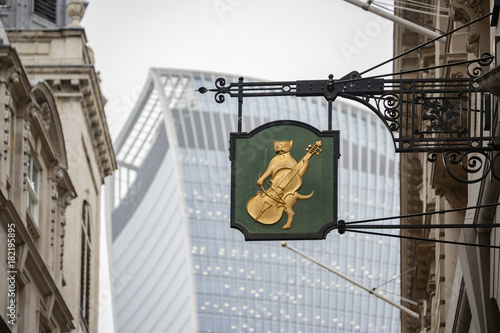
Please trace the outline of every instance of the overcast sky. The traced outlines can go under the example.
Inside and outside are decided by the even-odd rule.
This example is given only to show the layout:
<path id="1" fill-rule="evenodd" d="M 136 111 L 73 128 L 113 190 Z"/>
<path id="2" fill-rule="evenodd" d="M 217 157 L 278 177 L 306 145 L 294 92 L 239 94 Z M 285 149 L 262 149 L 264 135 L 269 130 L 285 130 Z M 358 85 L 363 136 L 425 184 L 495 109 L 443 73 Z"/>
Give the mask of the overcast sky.
<path id="1" fill-rule="evenodd" d="M 97 69 L 101 72 L 103 92 L 109 100 L 106 109 L 111 130 L 114 136 L 123 121 L 125 111 L 130 110 L 146 78 L 148 67 L 167 67 L 215 71 L 272 80 L 326 79 L 330 73 L 337 79 L 354 70 L 362 71 L 392 57 L 392 23 L 341 0 L 186 0 L 182 1 L 166 0 L 106 0 L 102 1 L 90 1 L 82 23 L 86 30 L 90 46 L 94 49 Z M 385 67 L 385 72 L 390 72 L 390 67 Z"/>
<path id="2" fill-rule="evenodd" d="M 107 99 L 106 112 L 111 134 L 115 137 L 141 90 L 150 67 L 167 67 L 213 71 L 278 81 L 287 80 L 325 79 L 331 74 L 338 79 L 354 70 L 361 72 L 392 57 L 392 23 L 341 0 L 142 0 L 91 0 L 82 22 L 85 27 L 90 46 L 94 49 L 97 70 L 101 72 L 102 90 Z M 100 292 L 100 332 L 112 332 L 111 312 L 108 307 L 111 303 L 109 287 L 104 286 Z M 391 63 L 370 74 L 391 73 Z"/>

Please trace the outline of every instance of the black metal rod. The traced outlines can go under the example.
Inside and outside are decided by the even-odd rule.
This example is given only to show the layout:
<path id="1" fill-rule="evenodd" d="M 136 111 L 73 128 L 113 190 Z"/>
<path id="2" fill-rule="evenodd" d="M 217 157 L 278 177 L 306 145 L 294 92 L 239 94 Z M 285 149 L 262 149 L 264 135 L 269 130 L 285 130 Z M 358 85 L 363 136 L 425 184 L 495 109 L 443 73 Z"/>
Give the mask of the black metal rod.
<path id="1" fill-rule="evenodd" d="M 387 217 L 372 219 L 363 220 L 350 222 L 345 222 L 346 228 L 347 225 L 364 223 L 369 222 L 373 222 L 389 220 L 416 217 L 427 216 L 429 215 L 446 213 L 455 212 L 472 209 L 491 207 L 500 205 L 500 203 L 492 203 L 483 205 L 467 207 L 439 211 L 411 214 L 399 216 Z"/>
<path id="2" fill-rule="evenodd" d="M 459 62 L 455 62 L 446 64 L 428 67 L 421 68 L 410 70 L 397 72 L 377 75 L 364 78 L 357 78 L 351 79 L 339 80 L 335 82 L 336 84 L 364 80 L 368 80 L 399 75 L 407 74 L 429 70 L 435 69 L 446 68 L 465 64 L 469 64 L 480 61 L 491 60 L 496 57 L 492 55 L 488 55 L 483 58 L 478 58 Z M 437 87 L 447 87 L 448 82 L 459 82 L 464 83 L 464 88 L 468 88 L 468 84 L 471 79 L 466 78 L 462 79 L 458 78 L 451 79 L 435 78 L 424 79 L 426 80 L 418 79 L 402 79 L 409 82 L 416 81 L 424 82 L 427 84 L 430 82 L 443 82 L 443 84 Z M 385 82 L 387 88 L 389 83 L 397 83 L 401 82 L 401 79 L 388 79 L 383 81 Z M 443 90 L 439 89 L 438 92 L 443 93 Z M 456 88 L 452 90 L 459 90 L 459 88 Z M 367 72 L 365 70 L 362 74 Z"/>
<path id="3" fill-rule="evenodd" d="M 242 133 L 242 114 L 243 94 L 243 77 L 240 77 L 238 83 L 238 132 Z"/>
<path id="4" fill-rule="evenodd" d="M 357 225 L 347 226 L 350 223 L 346 223 L 346 227 L 352 229 L 442 229 L 451 228 L 449 229 L 458 228 L 466 229 L 473 228 L 493 228 L 500 227 L 500 224 L 441 224 L 419 225 L 403 225 L 399 224 L 395 225 Z"/>
<path id="5" fill-rule="evenodd" d="M 398 235 L 372 232 L 357 230 L 351 230 L 347 228 L 346 227 L 346 231 L 348 231 L 366 234 L 381 236 L 385 236 L 398 238 L 414 240 L 419 241 L 423 241 L 443 243 L 457 245 L 471 246 L 480 247 L 500 249 L 500 246 L 490 245 L 471 243 L 466 243 L 450 241 L 433 239 L 422 238 L 409 236 Z"/>
<path id="6" fill-rule="evenodd" d="M 328 130 L 331 131 L 332 129 L 332 117 L 333 113 L 332 108 L 332 102 L 330 99 L 328 102 Z"/>
<path id="7" fill-rule="evenodd" d="M 386 64 L 402 57 L 414 51 L 424 47 L 432 43 L 453 33 L 459 30 L 475 23 L 493 14 L 489 13 L 478 18 L 463 25 L 444 34 L 440 36 L 430 40 L 411 49 L 402 53 L 401 54 L 383 62 L 367 70 L 366 70 L 359 74 L 362 75 L 373 70 Z"/>
<path id="8" fill-rule="evenodd" d="M 398 72 L 386 74 L 377 75 L 369 77 L 369 79 L 379 78 L 384 77 L 390 76 L 407 74 L 424 71 L 428 70 L 444 68 L 451 67 L 459 65 L 468 64 L 484 60 L 487 60 L 494 59 L 494 56 L 487 56 L 483 58 L 478 58 L 476 59 L 458 62 L 455 62 L 447 64 L 428 67 Z M 346 82 L 344 81 L 339 81 L 342 82 Z"/>
<path id="9" fill-rule="evenodd" d="M 281 90 L 283 86 L 295 86 L 297 82 L 298 81 L 261 81 L 255 82 L 242 82 L 241 85 L 243 87 L 256 86 L 265 87 L 263 88 L 276 86 L 275 90 L 276 89 L 280 89 Z M 231 85 L 232 84 L 228 85 L 231 86 Z"/>
<path id="10" fill-rule="evenodd" d="M 261 97 L 282 96 L 296 96 L 296 94 L 294 91 L 285 93 L 280 91 L 272 92 L 247 92 L 243 91 L 241 94 L 242 97 Z M 227 94 L 231 97 L 239 97 L 239 91 L 238 93 L 228 92 Z"/>

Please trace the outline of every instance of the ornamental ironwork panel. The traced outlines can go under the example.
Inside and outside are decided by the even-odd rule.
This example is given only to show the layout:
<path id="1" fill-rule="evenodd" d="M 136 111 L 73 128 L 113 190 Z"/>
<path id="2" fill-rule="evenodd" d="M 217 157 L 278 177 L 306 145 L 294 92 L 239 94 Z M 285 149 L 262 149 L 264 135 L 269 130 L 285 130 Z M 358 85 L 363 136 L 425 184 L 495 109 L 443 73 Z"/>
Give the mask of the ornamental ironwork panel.
<path id="1" fill-rule="evenodd" d="M 366 106 L 378 116 L 390 132 L 396 152 L 405 153 L 426 152 L 428 161 L 435 162 L 441 152 L 444 166 L 452 177 L 462 182 L 476 182 L 485 178 L 495 161 L 493 152 L 499 148 L 497 141 L 492 135 L 492 121 L 494 117 L 491 105 L 491 95 L 481 90 L 475 81 L 491 64 L 494 57 L 489 54 L 483 54 L 481 58 L 463 62 L 459 65 L 467 65 L 467 76 L 454 78 L 411 79 L 401 78 L 386 79 L 378 77 L 363 78 L 355 71 L 335 81 L 332 74 L 328 80 L 312 80 L 269 82 L 244 82 L 243 78 L 228 84 L 224 78 L 217 78 L 214 89 L 198 88 L 199 93 L 215 92 L 215 102 L 223 103 L 226 96 L 237 98 L 239 107 L 238 124 L 238 132 L 241 132 L 243 99 L 247 97 L 286 96 L 306 97 L 311 96 L 323 96 L 329 103 L 329 123 L 328 130 L 332 130 L 332 102 L 341 97 L 358 102 Z M 471 180 L 457 175 L 449 166 L 457 165 L 467 174 L 472 174 L 484 170 L 483 174 Z M 454 66 L 458 64 L 434 66 L 432 69 Z M 494 178 L 499 178 L 493 173 Z"/>

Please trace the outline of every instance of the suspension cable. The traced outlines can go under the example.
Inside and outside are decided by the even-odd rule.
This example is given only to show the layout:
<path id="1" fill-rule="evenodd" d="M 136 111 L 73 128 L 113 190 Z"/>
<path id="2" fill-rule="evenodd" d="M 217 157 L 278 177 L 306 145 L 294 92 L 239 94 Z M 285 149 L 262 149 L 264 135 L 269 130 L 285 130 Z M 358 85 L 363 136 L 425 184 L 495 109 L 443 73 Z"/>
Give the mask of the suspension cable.
<path id="1" fill-rule="evenodd" d="M 353 224 L 357 224 L 369 222 L 375 222 L 389 220 L 407 218 L 427 216 L 429 215 L 446 213 L 455 212 L 466 210 L 482 208 L 498 206 L 500 203 L 491 203 L 482 205 L 466 207 L 438 211 L 418 213 L 398 216 L 387 217 L 371 219 L 355 221 L 351 222 L 345 222 L 346 226 Z"/>
<path id="2" fill-rule="evenodd" d="M 402 6 L 394 5 L 392 6 L 397 9 L 402 9 L 409 12 L 414 12 L 416 13 L 428 15 L 440 17 L 448 17 L 448 15 L 431 12 L 423 10 L 410 8 Z M 389 12 L 392 11 L 384 5 L 377 2 L 372 2 L 374 3 L 372 4 Z"/>
<path id="3" fill-rule="evenodd" d="M 346 228 L 346 231 L 356 232 L 358 233 L 374 235 L 381 236 L 395 237 L 395 238 L 415 240 L 418 241 L 422 241 L 435 242 L 449 244 L 457 245 L 472 246 L 478 247 L 491 248 L 500 249 L 500 246 L 482 244 L 470 243 L 459 242 L 442 240 L 434 239 L 421 238 L 417 237 L 407 236 L 392 234 L 379 233 L 375 232 L 371 232 L 359 230 Z"/>
<path id="4" fill-rule="evenodd" d="M 360 75 L 362 75 L 373 70 L 378 68 L 388 63 L 398 59 L 414 51 L 422 48 L 442 38 L 444 38 L 453 33 L 477 22 L 492 15 L 492 13 L 488 13 L 488 14 L 482 16 L 465 24 L 442 35 L 432 39 L 428 41 L 402 53 L 390 59 L 383 62 L 360 73 Z"/>

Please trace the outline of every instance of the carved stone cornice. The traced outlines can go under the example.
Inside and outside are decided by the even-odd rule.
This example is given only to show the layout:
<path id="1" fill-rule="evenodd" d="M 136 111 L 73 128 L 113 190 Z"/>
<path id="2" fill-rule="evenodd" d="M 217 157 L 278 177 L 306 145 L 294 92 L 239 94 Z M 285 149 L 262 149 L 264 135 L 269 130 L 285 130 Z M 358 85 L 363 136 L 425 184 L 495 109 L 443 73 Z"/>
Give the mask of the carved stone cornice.
<path id="1" fill-rule="evenodd" d="M 89 128 L 94 140 L 94 147 L 100 172 L 101 180 L 112 173 L 116 168 L 114 158 L 114 154 L 107 127 L 107 123 L 102 109 L 103 105 L 102 100 L 99 100 L 101 92 L 97 93 L 98 87 L 88 80 L 81 80 L 80 83 L 81 90 L 83 94 L 83 99 L 85 106 L 85 114 Z"/>
<path id="2" fill-rule="evenodd" d="M 12 86 L 18 83 L 20 79 L 21 71 L 17 66 L 11 65 L 4 73 L 2 79 L 2 81 L 6 83 L 7 89 L 9 93 L 12 88 Z"/>
<path id="3" fill-rule="evenodd" d="M 63 270 L 64 256 L 64 245 L 65 231 L 65 227 L 67 223 L 66 218 L 66 208 L 71 204 L 71 200 L 75 197 L 72 193 L 68 191 L 64 191 L 60 196 L 59 205 L 60 203 L 61 208 L 60 219 L 61 227 L 60 238 L 61 236 L 60 247 L 60 267 L 61 271 Z"/>
<path id="4" fill-rule="evenodd" d="M 9 148 L 10 150 L 11 119 L 13 114 L 12 95 L 11 91 L 13 86 L 19 82 L 21 71 L 18 67 L 14 66 L 10 66 L 2 75 L 1 79 L 6 85 L 4 100 L 3 106 L 4 106 L 3 114 L 4 120 L 4 140 L 3 144 L 4 148 L 2 153 L 5 161 L 7 159 Z"/>
<path id="5" fill-rule="evenodd" d="M 10 151 L 10 141 L 12 122 L 11 124 L 12 113 L 11 108 L 6 105 L 4 109 L 3 115 L 4 117 L 4 137 L 3 148 L 4 146 L 3 153 L 2 151 L 4 160 L 7 160 L 9 149 Z"/>
<path id="6" fill-rule="evenodd" d="M 117 167 L 104 109 L 105 99 L 101 91 L 99 75 L 95 69 L 93 52 L 88 46 L 84 29 L 71 29 L 45 30 L 13 30 L 8 32 L 10 44 L 23 50 L 21 54 L 24 67 L 30 76 L 43 79 L 50 84 L 55 97 L 59 100 L 64 99 L 80 99 L 86 121 L 98 167 L 98 184 L 103 184 L 106 176 L 111 175 Z M 49 51 L 45 53 L 34 52 L 30 46 L 34 43 L 43 43 Z M 68 58 L 64 55 L 52 51 L 66 47 L 71 47 L 73 51 L 72 58 Z M 52 43 L 57 43 L 58 47 L 52 47 Z"/>
<path id="7" fill-rule="evenodd" d="M 459 208 L 467 206 L 468 189 L 468 185 L 464 183 L 458 182 L 452 178 L 446 170 L 442 160 L 438 160 L 434 163 L 431 182 L 437 196 L 446 198 L 452 208 Z M 453 174 L 465 179 L 467 178 L 466 173 L 459 165 L 447 165 L 452 170 Z"/>
<path id="8" fill-rule="evenodd" d="M 79 99 L 82 106 L 82 114 L 84 118 L 92 144 L 92 151 L 96 159 L 95 160 L 98 166 L 99 175 L 100 179 L 96 179 L 96 184 L 102 184 L 105 177 L 111 175 L 116 168 L 116 163 L 112 144 L 107 125 L 107 121 L 104 112 L 104 103 L 98 86 L 88 75 L 92 75 L 91 68 L 81 68 L 80 79 L 66 80 L 48 79 L 47 81 L 55 92 L 54 96 L 58 99 L 70 100 Z"/>
<path id="9" fill-rule="evenodd" d="M 54 169 L 54 173 L 51 184 L 51 200 L 50 223 L 50 246 L 54 246 L 55 240 L 55 234 L 57 214 L 57 210 L 59 194 L 58 185 L 60 181 L 64 175 L 64 167 L 58 166 Z"/>
<path id="10" fill-rule="evenodd" d="M 496 96 L 500 96 L 500 66 L 496 66 L 489 71 L 484 74 L 476 79 L 476 81 L 479 85 L 479 86 L 482 90 L 487 91 Z"/>
<path id="11" fill-rule="evenodd" d="M 464 24 L 469 22 L 484 15 L 485 11 L 482 6 L 484 2 L 481 0 L 451 0 L 450 2 L 451 16 L 452 20 L 463 23 Z M 479 26 L 480 22 L 467 26 L 467 41 L 465 47 L 466 52 L 472 53 L 477 57 L 479 57 L 480 51 L 479 43 L 481 34 Z"/>

